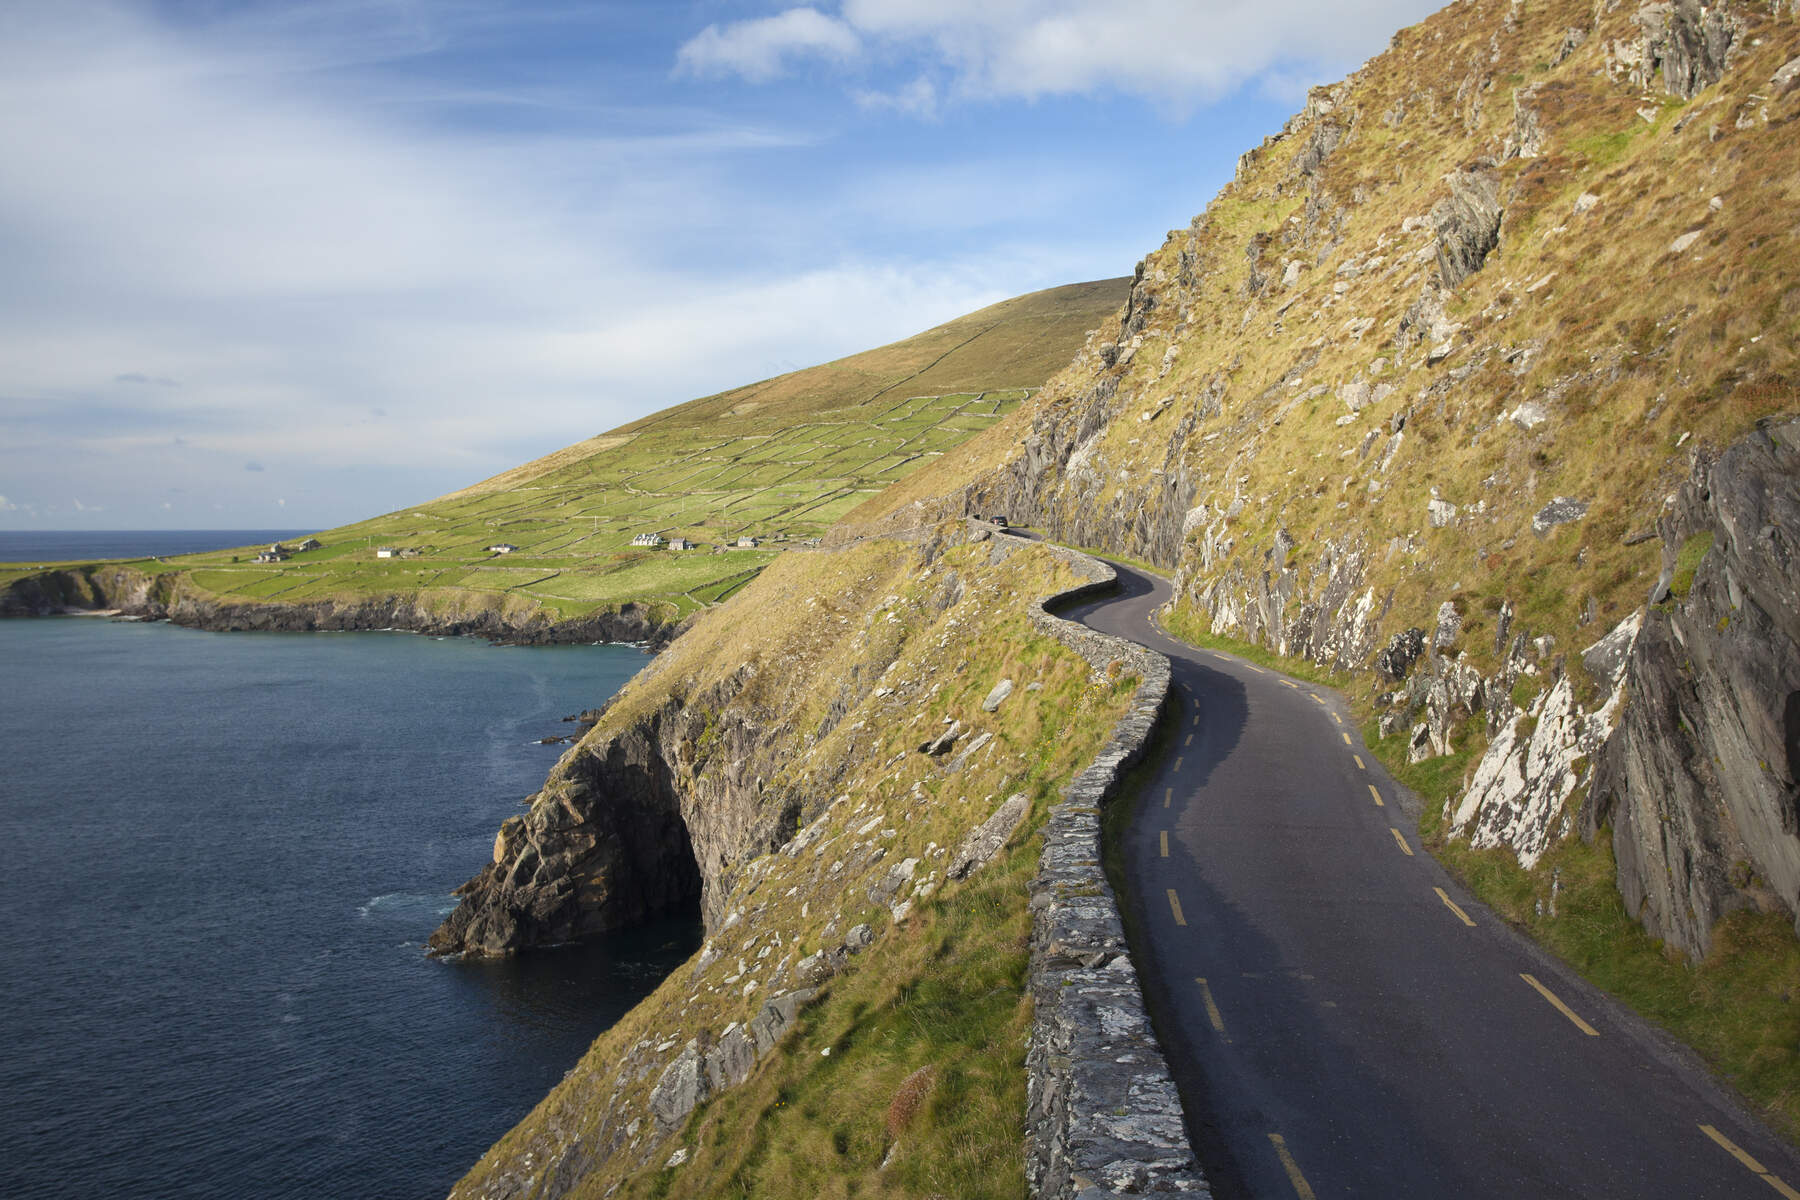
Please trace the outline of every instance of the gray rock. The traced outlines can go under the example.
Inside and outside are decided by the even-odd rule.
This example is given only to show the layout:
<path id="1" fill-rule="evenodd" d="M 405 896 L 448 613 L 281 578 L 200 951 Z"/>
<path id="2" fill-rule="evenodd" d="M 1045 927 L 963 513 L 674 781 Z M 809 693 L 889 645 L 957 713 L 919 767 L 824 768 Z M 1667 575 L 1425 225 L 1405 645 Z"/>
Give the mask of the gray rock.
<path id="1" fill-rule="evenodd" d="M 1776 99 L 1782 97 L 1795 87 L 1800 85 L 1800 57 L 1791 59 L 1774 73 L 1770 80 L 1770 87 Z"/>
<path id="2" fill-rule="evenodd" d="M 949 879 L 961 879 L 986 865 L 1008 841 L 1029 812 L 1029 802 L 1024 793 L 1014 793 L 995 810 L 983 824 L 969 834 L 944 872 Z"/>
<path id="3" fill-rule="evenodd" d="M 795 1023 L 799 1012 L 818 995 L 816 988 L 808 987 L 789 992 L 768 1000 L 754 1019 L 750 1022 L 749 1033 L 758 1059 L 777 1047 Z"/>
<path id="4" fill-rule="evenodd" d="M 909 857 L 892 866 L 881 880 L 869 886 L 866 893 L 870 902 L 885 905 L 889 904 L 900 888 L 912 879 L 919 864 L 919 859 Z"/>
<path id="5" fill-rule="evenodd" d="M 705 1067 L 700 1038 L 690 1041 L 665 1071 L 653 1089 L 649 1098 L 650 1111 L 660 1130 L 665 1134 L 679 1127 L 696 1106 L 709 1098 L 712 1090 Z"/>
<path id="6" fill-rule="evenodd" d="M 836 968 L 829 955 L 822 950 L 800 960 L 795 967 L 796 978 L 810 986 L 817 986 L 832 976 Z"/>
<path id="7" fill-rule="evenodd" d="M 1440 606 L 1436 615 L 1436 625 L 1433 637 L 1433 645 L 1436 650 L 1448 650 L 1454 646 L 1462 628 L 1463 620 L 1452 601 L 1446 600 Z"/>
<path id="8" fill-rule="evenodd" d="M 1604 637 L 1582 651 L 1582 662 L 1589 675 L 1609 691 L 1615 687 L 1622 673 L 1629 653 L 1635 643 L 1642 619 L 1642 613 L 1635 613 L 1617 626 Z"/>
<path id="9" fill-rule="evenodd" d="M 929 756 L 937 757 L 946 753 L 954 744 L 961 732 L 962 726 L 960 721 L 954 721 L 937 737 L 918 746 L 919 751 Z"/>
<path id="10" fill-rule="evenodd" d="M 1588 510 L 1588 503 L 1574 498 L 1558 496 L 1533 515 L 1532 528 L 1535 534 L 1542 536 L 1555 526 L 1576 522 L 1584 518 Z"/>
<path id="11" fill-rule="evenodd" d="M 1445 528 L 1453 523 L 1458 511 L 1458 506 L 1438 498 L 1433 498 L 1428 501 L 1427 510 L 1429 523 L 1432 528 Z"/>
<path id="12" fill-rule="evenodd" d="M 1534 430 L 1548 419 L 1548 413 L 1542 405 L 1533 401 L 1527 401 L 1522 403 L 1509 413 L 1507 418 L 1522 429 Z"/>
<path id="13" fill-rule="evenodd" d="M 756 1061 L 755 1049 L 744 1028 L 734 1023 L 726 1030 L 717 1043 L 705 1056 L 705 1069 L 710 1090 L 715 1093 L 737 1086 L 747 1078 Z"/>
<path id="14" fill-rule="evenodd" d="M 1721 5 L 1705 8 L 1696 0 L 1676 0 L 1669 2 L 1642 4 L 1634 16 L 1643 34 L 1632 81 L 1643 87 L 1660 71 L 1666 93 L 1688 100 L 1721 78 L 1728 68 L 1731 53 L 1743 29 L 1740 20 Z"/>
<path id="15" fill-rule="evenodd" d="M 1499 176 L 1490 168 L 1479 167 L 1455 172 L 1445 178 L 1451 194 L 1435 206 L 1429 216 L 1438 234 L 1437 260 L 1442 286 L 1452 289 L 1483 266 L 1488 255 L 1497 247 L 1504 209 L 1499 200 Z"/>
<path id="16" fill-rule="evenodd" d="M 853 954 L 858 953 L 872 944 L 874 939 L 874 935 L 870 926 L 865 923 L 859 923 L 847 932 L 845 945 L 848 952 Z"/>
<path id="17" fill-rule="evenodd" d="M 989 732 L 983 732 L 969 743 L 965 748 L 949 765 L 947 769 L 953 773 L 962 770 L 976 753 L 983 749 L 993 739 L 993 734 Z"/>
<path id="18" fill-rule="evenodd" d="M 1665 557 L 1671 561 L 1689 540 L 1710 533 L 1713 542 L 1684 595 L 1644 613 L 1636 644 L 1625 657 L 1618 684 L 1629 699 L 1597 760 L 1579 825 L 1591 837 L 1610 826 L 1624 904 L 1652 934 L 1697 959 L 1708 951 L 1715 921 L 1738 908 L 1793 911 L 1793 897 L 1800 894 L 1800 822 L 1794 807 L 1800 792 L 1800 534 L 1800 421 L 1765 422 L 1715 458 L 1701 450 L 1662 523 Z"/>
<path id="19" fill-rule="evenodd" d="M 991 713 L 997 710 L 1000 706 L 1012 693 L 1014 689 L 1014 682 L 1009 678 L 1003 678 L 994 687 L 983 701 L 982 706 L 984 711 Z"/>
<path id="20" fill-rule="evenodd" d="M 1376 657 L 1374 663 L 1376 670 L 1387 679 L 1397 682 L 1405 678 L 1413 665 L 1424 653 L 1425 641 L 1425 630 L 1414 627 L 1395 635 Z"/>

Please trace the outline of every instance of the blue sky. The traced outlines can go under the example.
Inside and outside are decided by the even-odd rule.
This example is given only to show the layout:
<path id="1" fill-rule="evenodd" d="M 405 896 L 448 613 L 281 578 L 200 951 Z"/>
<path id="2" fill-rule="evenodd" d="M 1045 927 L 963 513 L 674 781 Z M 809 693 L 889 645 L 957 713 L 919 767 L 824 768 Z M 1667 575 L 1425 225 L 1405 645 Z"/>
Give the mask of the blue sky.
<path id="1" fill-rule="evenodd" d="M 982 305 L 1044 286 L 1121 274 L 1207 204 L 1246 148 L 1281 125 L 1312 83 L 1337 79 L 1435 6 L 1422 0 L 821 0 L 811 7 L 730 0 L 506 3 L 495 0 L 9 0 L 0 11 L 0 528 L 326 527 L 429 498 L 673 403 L 891 341 Z"/>

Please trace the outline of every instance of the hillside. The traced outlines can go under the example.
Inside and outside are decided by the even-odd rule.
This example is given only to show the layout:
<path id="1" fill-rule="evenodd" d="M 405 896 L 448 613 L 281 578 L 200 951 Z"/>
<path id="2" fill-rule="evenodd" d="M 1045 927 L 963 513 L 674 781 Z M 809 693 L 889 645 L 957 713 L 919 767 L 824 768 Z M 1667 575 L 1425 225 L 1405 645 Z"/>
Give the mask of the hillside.
<path id="1" fill-rule="evenodd" d="M 1168 627 L 1343 682 L 1368 720 L 1367 741 L 1428 800 L 1422 833 L 1490 904 L 1695 1045 L 1795 1129 L 1800 818 L 1800 226 L 1793 220 L 1800 183 L 1800 24 L 1794 4 L 1608 4 L 1466 0 L 1395 36 L 1390 48 L 1339 85 L 1318 89 L 1282 132 L 1242 157 L 1233 183 L 1138 266 L 1130 301 L 1069 366 L 1008 420 L 848 516 L 857 533 L 962 512 L 1004 512 L 1063 539 L 1159 563 L 1177 580 Z"/>
<path id="2" fill-rule="evenodd" d="M 786 547 L 815 537 L 841 513 L 996 422 L 1072 355 L 1086 333 L 1118 308 L 1127 281 L 1118 279 L 1055 288 L 1002 302 L 894 344 L 677 406 L 422 505 L 316 535 L 322 546 L 271 564 L 252 561 L 262 546 L 41 578 L 33 571 L 0 572 L 6 610 L 154 604 L 178 621 L 213 628 L 414 628 L 540 638 L 643 638 L 732 593 Z M 696 548 L 678 552 L 630 545 L 645 533 L 690 540 Z M 740 550 L 740 536 L 760 543 Z"/>

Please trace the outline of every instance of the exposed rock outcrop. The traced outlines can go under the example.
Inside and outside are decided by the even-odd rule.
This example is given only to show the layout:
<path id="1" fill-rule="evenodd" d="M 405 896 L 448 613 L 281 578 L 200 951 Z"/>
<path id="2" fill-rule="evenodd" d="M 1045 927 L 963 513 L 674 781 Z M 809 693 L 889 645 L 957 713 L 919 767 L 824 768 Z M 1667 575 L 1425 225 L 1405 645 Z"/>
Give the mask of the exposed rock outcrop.
<path id="1" fill-rule="evenodd" d="M 1800 913 L 1800 420 L 1769 423 L 1717 455 L 1695 454 L 1690 478 L 1660 525 L 1665 558 L 1672 568 L 1686 554 L 1697 559 L 1669 599 L 1645 611 L 1642 630 L 1620 668 L 1625 700 L 1617 729 L 1599 756 L 1581 825 L 1591 835 L 1610 821 L 1621 890 L 1629 909 L 1652 931 L 1692 954 L 1704 953 L 1713 921 L 1739 907 Z"/>
<path id="2" fill-rule="evenodd" d="M 630 602 L 569 620 L 559 620 L 532 606 L 508 606 L 499 598 L 440 604 L 428 596 L 395 595 L 309 601 L 244 603 L 223 601 L 188 585 L 176 575 L 153 576 L 131 567 L 99 564 L 48 571 L 23 577 L 0 589 L 0 617 L 46 616 L 69 611 L 116 610 L 131 616 L 167 620 L 186 627 L 219 632 L 336 632 L 403 630 L 439 636 L 470 636 L 517 644 L 638 643 L 654 648 L 667 644 L 681 629 L 672 612 Z"/>

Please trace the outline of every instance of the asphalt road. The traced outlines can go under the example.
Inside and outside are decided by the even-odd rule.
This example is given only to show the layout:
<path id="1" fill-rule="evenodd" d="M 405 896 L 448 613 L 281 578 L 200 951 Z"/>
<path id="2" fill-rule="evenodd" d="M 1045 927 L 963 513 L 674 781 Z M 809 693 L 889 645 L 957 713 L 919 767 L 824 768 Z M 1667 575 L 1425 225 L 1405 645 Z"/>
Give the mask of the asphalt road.
<path id="1" fill-rule="evenodd" d="M 1416 812 L 1362 745 L 1349 713 L 1334 693 L 1162 635 L 1150 615 L 1169 595 L 1166 581 L 1120 566 L 1122 594 L 1062 614 L 1161 651 L 1172 660 L 1174 720 L 1126 840 L 1127 870 L 1145 944 L 1134 949 L 1199 1154 L 1220 1197 L 1620 1197 L 1800 1197 L 1800 1158 L 1711 1080 L 1697 1059 L 1568 971 L 1476 902 L 1416 843 Z"/>

